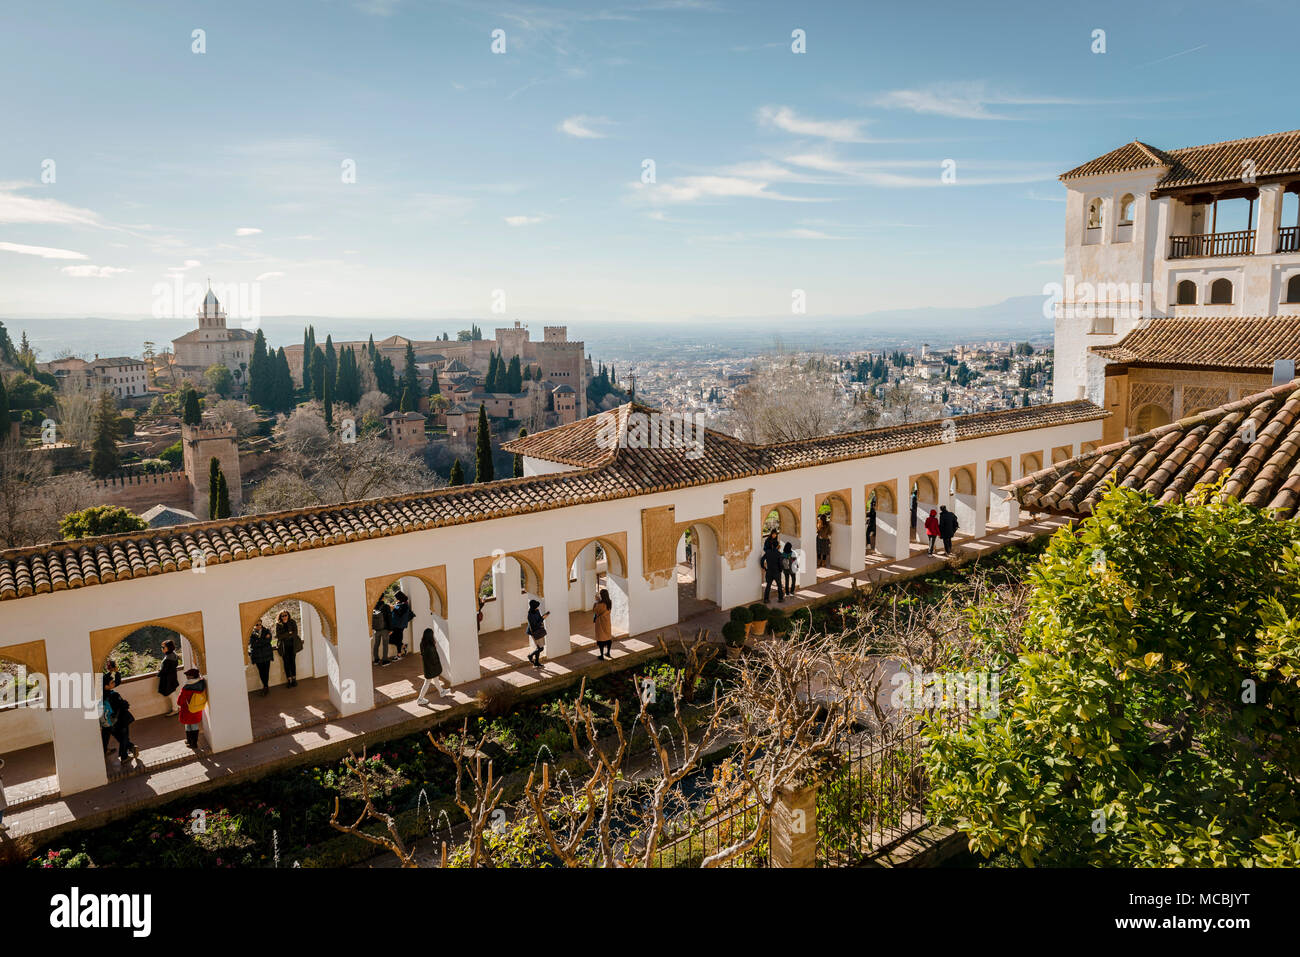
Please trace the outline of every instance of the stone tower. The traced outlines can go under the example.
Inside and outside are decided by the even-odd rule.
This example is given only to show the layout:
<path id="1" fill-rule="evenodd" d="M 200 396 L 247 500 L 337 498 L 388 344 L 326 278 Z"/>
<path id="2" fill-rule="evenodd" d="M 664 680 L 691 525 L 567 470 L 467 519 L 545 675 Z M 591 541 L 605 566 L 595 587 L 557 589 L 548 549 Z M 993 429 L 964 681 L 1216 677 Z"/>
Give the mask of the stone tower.
<path id="1" fill-rule="evenodd" d="M 183 466 L 191 487 L 192 511 L 201 519 L 206 519 L 209 513 L 209 480 L 210 460 L 214 457 L 218 459 L 228 486 L 232 515 L 237 512 L 242 503 L 242 484 L 235 428 L 228 423 L 221 425 L 182 426 Z"/>

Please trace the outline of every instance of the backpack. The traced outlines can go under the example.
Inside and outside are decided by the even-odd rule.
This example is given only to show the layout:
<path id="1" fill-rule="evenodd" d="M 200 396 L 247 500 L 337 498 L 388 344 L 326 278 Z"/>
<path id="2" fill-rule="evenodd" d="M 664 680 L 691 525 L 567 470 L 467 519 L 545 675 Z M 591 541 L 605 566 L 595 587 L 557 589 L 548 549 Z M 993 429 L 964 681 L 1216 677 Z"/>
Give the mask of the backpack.
<path id="1" fill-rule="evenodd" d="M 785 572 L 794 573 L 794 555 L 790 554 L 782 557 L 782 567 Z"/>
<path id="2" fill-rule="evenodd" d="M 106 698 L 101 705 L 99 719 L 99 723 L 102 728 L 111 728 L 113 725 L 112 709 L 109 702 Z"/>
<path id="3" fill-rule="evenodd" d="M 372 612 L 371 623 L 372 629 L 378 631 L 384 629 L 384 617 L 382 611 L 377 609 Z"/>
<path id="4" fill-rule="evenodd" d="M 193 714 L 201 713 L 205 709 L 208 702 L 206 691 L 194 691 L 188 701 L 186 706 L 186 710 Z"/>

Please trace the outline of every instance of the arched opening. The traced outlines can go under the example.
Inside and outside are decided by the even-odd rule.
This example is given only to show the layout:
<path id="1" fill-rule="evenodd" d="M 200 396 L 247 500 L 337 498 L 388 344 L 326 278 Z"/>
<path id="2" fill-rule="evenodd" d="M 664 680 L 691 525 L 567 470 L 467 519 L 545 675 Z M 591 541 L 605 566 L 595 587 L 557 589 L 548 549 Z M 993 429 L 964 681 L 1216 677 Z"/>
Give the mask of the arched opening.
<path id="1" fill-rule="evenodd" d="M 568 589 L 571 640 L 574 646 L 595 648 L 595 624 L 593 618 L 597 598 L 602 590 L 606 590 L 612 603 L 611 616 L 611 635 L 615 642 L 629 634 L 629 589 L 627 565 L 623 545 L 608 538 L 600 536 L 584 542 L 569 542 L 570 559 Z"/>
<path id="2" fill-rule="evenodd" d="M 896 498 L 892 484 L 881 484 L 866 487 L 864 498 L 866 505 L 866 548 L 868 561 L 888 560 L 892 558 L 897 546 L 896 540 L 899 518 Z"/>
<path id="3" fill-rule="evenodd" d="M 1027 476 L 1039 471 L 1043 468 L 1041 453 L 1035 452 L 1027 452 L 1022 455 L 1021 460 L 1021 476 Z"/>
<path id="4" fill-rule="evenodd" d="M 1126 194 L 1120 199 L 1118 225 L 1121 227 L 1133 225 L 1135 212 L 1135 198 L 1133 194 Z"/>
<path id="5" fill-rule="evenodd" d="M 1209 304 L 1232 304 L 1233 300 L 1233 283 L 1229 279 L 1221 278 L 1216 280 L 1211 284 Z"/>
<path id="6" fill-rule="evenodd" d="M 1087 245 L 1100 243 L 1104 217 L 1103 210 L 1103 201 L 1099 196 L 1090 200 L 1087 205 L 1085 219 L 1085 233 L 1082 241 Z"/>
<path id="7" fill-rule="evenodd" d="M 721 556 L 717 533 L 705 522 L 696 522 L 683 529 L 677 544 L 678 621 L 682 621 L 720 608 Z"/>
<path id="8" fill-rule="evenodd" d="M 445 590 L 445 566 L 368 579 L 366 583 L 367 605 L 366 627 L 369 634 L 372 665 L 372 678 L 376 703 L 407 698 L 422 687 L 423 671 L 420 643 L 425 628 L 433 629 L 435 646 L 441 662 L 443 680 L 449 683 L 452 669 L 450 631 L 448 626 Z M 394 615 L 409 617 L 403 631 L 403 644 L 406 654 L 398 659 L 393 659 L 397 645 L 392 635 Z M 405 597 L 405 615 L 400 610 L 401 596 Z M 387 638 L 388 663 L 385 664 L 385 638 Z"/>
<path id="9" fill-rule="evenodd" d="M 847 571 L 852 563 L 850 550 L 851 544 L 851 511 L 846 492 L 833 492 L 823 496 L 817 510 L 818 565 L 829 574 Z"/>
<path id="10" fill-rule="evenodd" d="M 333 587 L 254 600 L 240 604 L 245 674 L 252 734 L 255 740 L 322 723 L 343 713 L 349 690 L 343 687 L 337 660 L 338 635 Z M 264 661 L 268 651 L 266 641 L 253 642 L 254 627 L 264 628 L 269 639 L 270 661 Z M 267 681 L 263 686 L 263 670 Z"/>
<path id="11" fill-rule="evenodd" d="M 956 538 L 966 538 L 974 535 L 977 527 L 977 490 L 975 474 L 976 465 L 955 468 L 950 475 L 951 507 L 958 521 L 958 532 Z"/>
<path id="12" fill-rule="evenodd" d="M 1287 282 L 1285 301 L 1290 304 L 1300 304 L 1300 274 L 1296 274 L 1289 278 Z"/>
<path id="13" fill-rule="evenodd" d="M 986 527 L 1006 527 L 1007 522 L 1002 514 L 995 511 L 993 507 L 994 490 L 1003 488 L 1011 483 L 1010 459 L 997 459 L 987 462 L 987 478 L 990 489 L 990 500 L 986 517 Z"/>
<path id="14" fill-rule="evenodd" d="M 11 808 L 21 802 L 56 794 L 59 790 L 59 777 L 53 740 L 54 730 L 50 709 L 50 692 L 43 640 L 0 648 L 0 741 L 4 742 L 1 753 L 6 763 L 3 773 L 6 798 Z"/>
<path id="15" fill-rule="evenodd" d="M 926 540 L 924 528 L 925 522 L 931 511 L 937 511 L 940 501 L 936 472 L 913 477 L 912 490 L 912 500 L 914 504 L 911 515 L 913 540 L 921 542 Z"/>
<path id="16" fill-rule="evenodd" d="M 1177 287 L 1176 301 L 1177 305 L 1195 305 L 1197 301 L 1197 287 L 1195 282 L 1189 279 L 1185 279 L 1178 282 Z"/>
<path id="17" fill-rule="evenodd" d="M 1134 418 L 1134 427 L 1137 434 L 1143 434 L 1163 425 L 1168 424 L 1171 420 L 1170 414 L 1162 405 L 1150 403 L 1139 408 Z"/>
<path id="18" fill-rule="evenodd" d="M 534 647 L 525 627 L 530 600 L 541 600 L 543 591 L 541 572 L 532 562 L 514 553 L 491 558 L 479 575 L 476 596 L 480 616 L 479 627 L 480 670 L 485 673 L 507 670 L 525 664 Z M 566 622 L 553 614 L 546 622 L 547 631 L 566 628 Z"/>

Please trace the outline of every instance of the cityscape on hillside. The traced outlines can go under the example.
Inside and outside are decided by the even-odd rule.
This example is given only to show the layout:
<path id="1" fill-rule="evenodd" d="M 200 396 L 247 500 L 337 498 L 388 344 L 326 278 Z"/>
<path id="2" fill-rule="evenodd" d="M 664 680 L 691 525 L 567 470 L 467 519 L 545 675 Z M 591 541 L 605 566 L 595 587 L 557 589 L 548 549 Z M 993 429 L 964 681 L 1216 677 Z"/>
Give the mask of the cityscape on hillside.
<path id="1" fill-rule="evenodd" d="M 476 869 L 504 889 L 510 872 L 571 870 L 583 904 L 613 896 L 598 872 L 644 867 L 673 892 L 683 870 L 833 869 L 796 890 L 825 914 L 868 893 L 900 914 L 917 899 L 906 873 L 933 871 L 953 941 L 1013 894 L 1036 932 L 1078 926 L 1097 940 L 1135 928 L 1249 932 L 1279 910 L 1300 851 L 1300 132 L 1283 128 L 1284 87 L 1254 82 L 1293 63 L 1288 39 L 1237 21 L 1183 37 L 1156 11 L 1092 1 L 1085 10 L 976 11 L 685 2 L 495 4 L 402 0 L 113 12 L 74 0 L 52 11 L 20 4 L 0 39 L 0 77 L 44 76 L 18 103 L 0 157 L 0 868 L 16 870 L 13 925 L 181 941 L 175 900 L 242 908 L 252 902 L 412 890 L 406 870 Z M 373 943 L 381 931 L 350 905 L 258 931 L 277 945 Z M 183 136 L 158 135 L 169 110 L 203 120 Z"/>

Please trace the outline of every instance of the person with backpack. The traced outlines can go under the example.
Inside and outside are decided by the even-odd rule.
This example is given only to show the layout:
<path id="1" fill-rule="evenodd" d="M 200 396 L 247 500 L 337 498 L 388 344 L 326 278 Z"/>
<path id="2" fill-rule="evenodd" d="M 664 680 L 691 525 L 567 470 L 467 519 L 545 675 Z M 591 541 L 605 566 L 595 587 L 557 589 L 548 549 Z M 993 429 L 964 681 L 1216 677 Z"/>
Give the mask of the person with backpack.
<path id="1" fill-rule="evenodd" d="M 929 554 L 933 555 L 935 551 L 936 543 L 940 530 L 937 512 L 932 508 L 929 515 L 925 521 L 925 531 L 929 540 Z"/>
<path id="2" fill-rule="evenodd" d="M 545 618 L 549 617 L 550 612 L 540 613 L 540 603 L 538 599 L 530 599 L 527 617 L 527 632 L 534 644 L 534 650 L 527 656 L 529 661 L 536 667 L 541 667 L 540 657 L 544 650 L 544 640 L 547 632 L 544 623 Z"/>
<path id="3" fill-rule="evenodd" d="M 248 645 L 249 660 L 257 669 L 258 675 L 262 686 L 261 693 L 265 698 L 269 693 L 269 677 L 270 665 L 274 657 L 271 631 L 259 620 L 254 626 L 250 634 Z"/>
<path id="4" fill-rule="evenodd" d="M 372 665 L 387 665 L 389 660 L 390 636 L 392 629 L 391 609 L 381 596 L 377 601 L 372 611 L 371 623 L 372 631 Z M 383 650 L 382 657 L 380 653 L 381 645 Z"/>
<path id="5" fill-rule="evenodd" d="M 282 610 L 277 619 L 275 631 L 277 650 L 281 657 L 288 687 L 295 687 L 297 683 L 296 674 L 296 656 L 302 649 L 302 641 L 296 624 L 287 610 Z"/>
<path id="6" fill-rule="evenodd" d="M 598 659 L 605 658 L 612 658 L 612 602 L 608 590 L 601 588 L 593 609 L 594 634 L 598 650 Z"/>
<path id="7" fill-rule="evenodd" d="M 449 683 L 444 691 L 441 675 L 443 670 L 433 629 L 427 627 L 422 634 L 419 648 L 422 660 L 423 681 L 416 703 L 421 706 L 429 704 L 426 694 L 431 684 L 437 687 L 440 698 L 452 695 Z"/>
<path id="8" fill-rule="evenodd" d="M 392 628 L 390 640 L 396 648 L 395 659 L 399 659 L 405 654 L 404 633 L 407 626 L 414 618 L 408 597 L 400 589 L 396 594 L 396 601 L 391 612 Z"/>
<path id="9" fill-rule="evenodd" d="M 116 748 L 110 749 L 109 743 L 112 738 L 114 719 L 111 700 L 109 696 L 115 687 L 112 673 L 105 671 L 102 676 L 102 694 L 99 706 L 99 721 L 103 752 L 106 757 L 111 753 L 116 753 Z"/>
<path id="10" fill-rule="evenodd" d="M 778 601 L 783 602 L 785 593 L 782 583 L 782 556 L 776 545 L 776 539 L 769 538 L 760 561 L 760 566 L 764 573 L 765 586 L 763 596 L 763 602 L 769 602 L 772 583 L 776 583 L 778 594 Z"/>
<path id="11" fill-rule="evenodd" d="M 180 660 L 175 649 L 175 643 L 169 639 L 163 642 L 162 648 L 164 655 L 159 668 L 157 692 L 166 699 L 166 710 L 163 715 L 170 715 L 174 710 L 174 704 L 171 696 L 179 686 L 177 675 Z"/>
<path id="12" fill-rule="evenodd" d="M 187 748 L 198 751 L 198 739 L 203 713 L 206 708 L 208 701 L 206 680 L 201 677 L 201 672 L 196 668 L 190 668 L 184 674 L 189 681 L 184 685 L 178 700 L 179 719 L 184 729 Z"/>
<path id="13" fill-rule="evenodd" d="M 785 592 L 792 595 L 795 589 L 796 574 L 798 570 L 798 559 L 794 552 L 792 543 L 787 541 L 784 546 L 781 556 L 782 570 Z"/>
<path id="14" fill-rule="evenodd" d="M 946 506 L 941 506 L 938 522 L 939 535 L 943 542 L 946 555 L 951 553 L 952 540 L 959 526 L 955 512 L 947 510 Z"/>
<path id="15" fill-rule="evenodd" d="M 135 718 L 130 710 L 129 702 L 113 689 L 109 689 L 104 693 L 108 699 L 112 715 L 111 733 L 118 744 L 118 753 L 120 764 L 124 767 L 128 765 L 132 759 L 138 757 L 138 750 L 131 741 L 129 729 Z"/>

